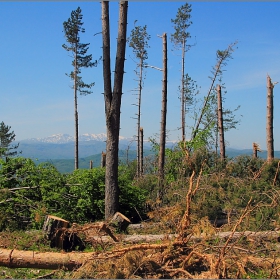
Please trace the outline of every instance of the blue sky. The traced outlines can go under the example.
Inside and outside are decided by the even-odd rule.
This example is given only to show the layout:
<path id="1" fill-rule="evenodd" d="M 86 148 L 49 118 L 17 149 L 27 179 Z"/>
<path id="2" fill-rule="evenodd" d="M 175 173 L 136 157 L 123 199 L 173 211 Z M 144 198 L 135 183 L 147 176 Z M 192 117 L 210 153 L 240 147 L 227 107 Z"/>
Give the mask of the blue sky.
<path id="1" fill-rule="evenodd" d="M 71 59 L 62 46 L 65 41 L 62 24 L 79 5 L 82 9 L 85 32 L 81 37 L 81 42 L 90 44 L 90 52 L 95 60 L 100 57 L 102 44 L 101 31 L 101 4 L 96 2 L 0 2 L 0 45 L 1 61 L 0 65 L 1 85 L 1 121 L 12 127 L 18 141 L 28 138 L 40 138 L 59 133 L 74 135 L 74 105 L 70 79 L 65 74 L 71 71 Z M 237 48 L 227 66 L 223 78 L 227 91 L 224 107 L 231 109 L 241 106 L 238 115 L 243 115 L 237 130 L 232 130 L 224 135 L 230 147 L 251 148 L 253 142 L 259 143 L 262 149 L 266 149 L 266 75 L 270 75 L 273 82 L 280 82 L 280 35 L 279 31 L 280 21 L 280 2 L 189 2 L 192 6 L 192 25 L 189 30 L 192 36 L 191 43 L 197 43 L 186 53 L 186 71 L 200 86 L 200 97 L 206 95 L 211 83 L 209 77 L 216 62 L 216 51 L 226 49 L 229 44 L 238 40 Z M 147 63 L 162 68 L 162 40 L 157 36 L 166 32 L 168 39 L 168 101 L 167 128 L 169 132 L 168 140 L 177 140 L 181 137 L 180 124 L 180 105 L 178 87 L 180 83 L 180 51 L 174 51 L 169 37 L 173 32 L 171 18 L 175 18 L 178 8 L 186 2 L 165 2 L 129 2 L 128 15 L 128 35 L 132 29 L 134 21 L 139 25 L 147 25 L 147 30 L 151 37 Z M 79 123 L 79 133 L 106 133 L 103 95 L 102 64 L 82 72 L 84 82 L 96 82 L 91 95 L 78 97 Z M 162 72 L 147 68 L 142 100 L 142 125 L 144 129 L 144 138 L 153 137 L 160 129 Z M 121 115 L 121 136 L 130 137 L 136 134 L 136 121 L 134 117 L 138 109 L 131 104 L 136 103 L 135 89 L 137 86 L 132 51 L 127 47 Z M 280 102 L 280 83 L 274 87 L 274 135 L 275 149 L 280 150 L 280 111 L 277 106 Z M 110 2 L 111 41 L 112 70 L 114 65 L 117 33 L 118 2 Z M 193 124 L 192 119 L 186 119 L 189 125 Z"/>

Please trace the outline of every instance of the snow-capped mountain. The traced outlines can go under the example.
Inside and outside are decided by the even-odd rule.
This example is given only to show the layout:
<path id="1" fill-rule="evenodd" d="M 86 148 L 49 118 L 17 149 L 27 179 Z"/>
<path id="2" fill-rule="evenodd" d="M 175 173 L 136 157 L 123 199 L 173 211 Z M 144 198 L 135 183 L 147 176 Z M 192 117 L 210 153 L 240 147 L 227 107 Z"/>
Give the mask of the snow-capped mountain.
<path id="1" fill-rule="evenodd" d="M 74 142 L 74 136 L 72 136 L 68 134 L 55 134 L 48 137 L 42 138 L 34 138 L 22 140 L 21 142 L 38 142 L 45 143 L 62 144 L 72 142 Z M 83 134 L 79 135 L 79 141 L 106 141 L 106 137 L 107 138 L 105 133 L 96 134 L 92 134 L 86 133 L 87 134 Z M 124 140 L 129 139 L 121 136 L 119 138 L 120 140 Z"/>

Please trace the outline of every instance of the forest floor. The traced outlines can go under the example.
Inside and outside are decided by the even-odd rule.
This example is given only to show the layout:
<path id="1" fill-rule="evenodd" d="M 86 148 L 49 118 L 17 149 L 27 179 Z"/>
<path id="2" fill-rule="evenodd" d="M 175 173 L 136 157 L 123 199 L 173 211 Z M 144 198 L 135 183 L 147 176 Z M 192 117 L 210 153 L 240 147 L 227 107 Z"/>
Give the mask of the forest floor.
<path id="1" fill-rule="evenodd" d="M 75 269 L 66 269 L 62 267 L 55 269 L 0 267 L 0 279 L 10 279 L 14 278 L 29 279 L 79 279 L 108 278 L 115 279 L 141 278 L 174 279 L 180 278 L 197 279 L 210 278 L 214 279 L 245 278 L 261 279 L 268 278 L 280 278 L 280 236 L 279 231 L 257 232 L 237 232 L 235 226 L 224 228 L 215 228 L 209 223 L 204 222 L 203 227 L 194 227 L 184 235 L 175 234 L 176 229 L 160 223 L 147 222 L 140 225 L 131 225 L 125 234 L 114 233 L 115 237 L 120 241 L 116 242 L 104 234 L 98 236 L 90 234 L 81 235 L 87 245 L 83 253 L 78 251 L 75 255 L 82 254 L 89 256 L 83 263 L 79 263 Z M 1 252 L 7 249 L 14 250 L 57 253 L 65 255 L 70 254 L 62 250 L 50 247 L 49 242 L 45 237 L 43 232 L 39 231 L 11 232 L 0 232 L 0 259 Z M 84 225 L 84 228 L 89 228 L 89 225 Z"/>

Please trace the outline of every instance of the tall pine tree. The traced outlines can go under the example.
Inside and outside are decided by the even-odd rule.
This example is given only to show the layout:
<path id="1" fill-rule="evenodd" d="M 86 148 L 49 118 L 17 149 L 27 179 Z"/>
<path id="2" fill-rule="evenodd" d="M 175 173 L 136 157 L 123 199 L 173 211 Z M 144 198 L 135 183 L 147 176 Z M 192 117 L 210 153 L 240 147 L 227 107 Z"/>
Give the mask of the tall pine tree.
<path id="1" fill-rule="evenodd" d="M 10 131 L 11 127 L 7 125 L 2 121 L 0 124 L 0 157 L 8 157 L 17 155 L 18 151 L 16 150 L 19 146 L 19 143 L 15 144 L 11 144 L 15 141 L 15 135 L 14 131 Z"/>
<path id="2" fill-rule="evenodd" d="M 83 18 L 82 12 L 80 7 L 79 7 L 71 12 L 71 16 L 68 20 L 63 23 L 65 37 L 68 44 L 63 44 L 62 47 L 67 51 L 72 53 L 72 59 L 73 57 L 72 65 L 74 69 L 70 74 L 66 74 L 73 80 L 74 100 L 74 106 L 75 128 L 75 169 L 78 169 L 79 165 L 78 164 L 78 121 L 77 98 L 77 92 L 80 92 L 80 94 L 85 95 L 92 93 L 90 90 L 94 83 L 87 84 L 83 82 L 81 75 L 81 68 L 86 68 L 90 67 L 97 66 L 97 60 L 93 62 L 92 59 L 92 55 L 86 55 L 89 47 L 89 43 L 86 44 L 80 43 L 80 34 L 85 32 L 85 29 L 81 26 L 83 26 L 82 18 Z"/>
<path id="3" fill-rule="evenodd" d="M 140 144 L 141 136 L 140 138 L 141 130 L 141 103 L 143 84 L 144 77 L 143 76 L 143 69 L 146 65 L 146 61 L 148 58 L 148 54 L 147 49 L 149 48 L 148 41 L 150 39 L 150 35 L 147 32 L 147 27 L 146 25 L 143 27 L 139 26 L 135 26 L 130 35 L 128 39 L 129 45 L 133 50 L 133 54 L 138 60 L 136 73 L 139 78 L 138 83 L 138 103 L 137 105 L 138 109 L 137 116 L 137 177 L 141 176 L 143 172 L 143 155 L 141 152 Z M 143 127 L 142 130 L 143 133 Z"/>
<path id="4" fill-rule="evenodd" d="M 185 102 L 186 104 L 185 94 L 186 92 L 185 87 L 186 85 L 184 81 L 185 79 L 185 55 L 186 51 L 190 48 L 190 45 L 187 45 L 187 39 L 191 38 L 190 33 L 186 30 L 192 25 L 191 17 L 191 13 L 192 9 L 190 4 L 186 3 L 180 7 L 177 12 L 175 19 L 170 19 L 174 26 L 174 32 L 171 36 L 171 40 L 176 48 L 180 48 L 182 51 L 182 57 L 181 90 L 181 116 L 182 136 L 182 140 L 184 143 L 186 136 L 185 130 L 186 122 L 185 124 L 186 107 Z"/>

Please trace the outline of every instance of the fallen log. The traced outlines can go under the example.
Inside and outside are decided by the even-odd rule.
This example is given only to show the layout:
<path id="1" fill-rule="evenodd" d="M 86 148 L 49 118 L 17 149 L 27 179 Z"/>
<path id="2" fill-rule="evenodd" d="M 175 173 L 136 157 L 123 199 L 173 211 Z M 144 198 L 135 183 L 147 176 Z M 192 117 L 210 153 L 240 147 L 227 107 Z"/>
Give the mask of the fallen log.
<path id="1" fill-rule="evenodd" d="M 80 266 L 86 261 L 92 257 L 94 253 L 90 253 L 72 252 L 68 253 L 48 252 L 43 253 L 31 251 L 23 251 L 14 249 L 12 250 L 4 249 L 0 249 L 0 266 L 3 266 L 13 268 L 27 268 L 50 269 L 54 269 L 63 268 L 71 270 Z"/>
<path id="2" fill-rule="evenodd" d="M 242 238 L 247 238 L 248 241 L 255 241 L 260 240 L 269 241 L 280 242 L 280 231 L 270 231 L 258 232 L 246 231 L 244 232 L 235 232 L 231 238 L 231 240 L 236 240 Z M 165 240 L 172 240 L 178 237 L 178 234 L 161 234 L 157 235 L 150 234 L 146 235 L 127 235 L 119 237 L 118 240 L 125 243 L 139 243 L 143 242 L 147 243 Z M 219 233 L 208 235 L 201 234 L 200 236 L 191 236 L 187 239 L 192 242 L 200 242 L 204 240 L 214 240 L 218 239 L 227 240 L 230 236 L 232 232 L 219 232 Z M 109 242 L 113 240 L 107 236 L 88 235 L 86 240 L 93 240 L 105 242 Z"/>
<path id="3" fill-rule="evenodd" d="M 51 269 L 64 268 L 70 270 L 74 269 L 80 266 L 85 262 L 90 260 L 105 258 L 93 252 L 86 253 L 78 252 L 68 252 L 70 253 L 63 252 L 59 253 L 55 252 L 44 252 L 44 253 L 32 251 L 22 251 L 14 249 L 10 250 L 6 249 L 0 249 L 0 266 L 4 266 L 14 268 L 28 268 Z M 118 241 L 135 243 L 139 241 L 149 243 L 147 242 L 164 241 L 160 244 L 145 244 L 133 245 L 138 247 L 135 249 L 148 249 L 165 248 L 173 244 L 181 243 L 175 239 L 177 235 L 168 234 L 170 235 L 143 235 L 139 236 L 135 235 L 126 236 Z M 246 231 L 244 232 L 237 232 L 231 237 L 234 239 L 245 237 L 253 241 L 257 239 L 268 240 L 277 240 L 279 243 L 279 237 L 280 231 L 252 232 Z M 252 262 L 260 267 L 273 265 L 273 263 L 279 265 L 280 263 L 280 258 L 275 259 L 263 258 L 246 257 L 246 261 Z M 212 239 L 218 238 L 227 239 L 231 233 L 229 232 L 220 232 L 222 233 L 215 234 L 211 236 Z M 112 241 L 111 237 L 107 236 L 96 236 L 97 240 L 104 242 L 108 241 Z M 191 236 L 189 241 L 198 242 L 206 239 L 204 237 L 199 237 Z M 124 250 L 128 251 L 132 248 L 130 247 L 118 250 Z M 106 254 L 106 258 L 108 258 L 108 254 Z M 210 237 L 207 237 L 208 241 Z"/>

